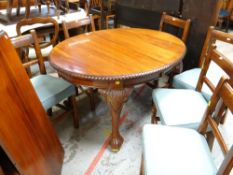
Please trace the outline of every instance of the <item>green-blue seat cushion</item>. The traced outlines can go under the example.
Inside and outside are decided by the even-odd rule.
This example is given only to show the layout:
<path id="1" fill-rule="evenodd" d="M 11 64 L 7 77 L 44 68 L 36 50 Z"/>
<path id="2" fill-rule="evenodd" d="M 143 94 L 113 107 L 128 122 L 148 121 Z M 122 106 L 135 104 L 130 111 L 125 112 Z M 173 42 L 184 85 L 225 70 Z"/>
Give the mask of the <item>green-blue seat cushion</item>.
<path id="1" fill-rule="evenodd" d="M 154 90 L 153 89 L 152 95 L 153 101 L 156 107 L 157 111 L 157 116 L 160 117 L 161 123 L 165 125 L 176 126 L 186 127 L 194 129 L 197 129 L 202 119 L 207 106 L 207 102 L 201 93 L 194 90 L 186 89 L 171 89 L 159 88 Z"/>
<path id="2" fill-rule="evenodd" d="M 201 68 L 194 68 L 183 72 L 179 74 L 174 76 L 173 80 L 173 84 L 171 85 L 175 88 L 182 89 L 192 89 L 196 90 L 194 89 L 196 88 L 199 77 L 201 70 Z"/>
<path id="3" fill-rule="evenodd" d="M 38 75 L 40 76 L 33 77 L 31 80 L 31 81 L 36 92 L 42 104 L 45 109 L 46 110 L 57 104 L 63 100 L 64 99 L 71 96 L 71 95 L 75 95 L 75 88 L 73 85 L 66 81 L 60 78 L 49 76 L 51 75 Z"/>
<path id="4" fill-rule="evenodd" d="M 147 124 L 143 128 L 142 140 L 143 146 L 143 151 L 144 169 L 145 175 L 216 175 L 217 169 L 215 165 L 207 143 L 204 137 L 195 130 L 184 128 L 165 126 L 161 125 Z"/>
<path id="5" fill-rule="evenodd" d="M 174 76 L 172 85 L 174 88 L 181 89 L 195 89 L 197 85 L 199 77 L 201 70 L 201 68 L 194 68 L 189 70 L 188 70 L 181 73 L 175 76 Z M 214 85 L 218 85 L 217 84 L 220 79 L 222 75 L 226 75 L 224 71 L 217 65 L 215 63 L 211 62 L 208 72 L 207 71 L 207 76 Z M 202 89 L 202 93 L 206 99 L 207 101 L 211 98 L 212 94 L 211 90 L 204 84 L 204 85 Z"/>

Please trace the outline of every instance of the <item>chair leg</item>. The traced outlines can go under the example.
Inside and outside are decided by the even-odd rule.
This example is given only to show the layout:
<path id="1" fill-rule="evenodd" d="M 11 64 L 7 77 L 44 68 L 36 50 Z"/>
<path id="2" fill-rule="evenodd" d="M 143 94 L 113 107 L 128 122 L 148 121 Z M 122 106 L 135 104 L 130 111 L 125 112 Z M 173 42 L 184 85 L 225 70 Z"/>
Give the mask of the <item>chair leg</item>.
<path id="1" fill-rule="evenodd" d="M 50 108 L 47 110 L 47 114 L 50 116 L 54 115 L 53 114 L 52 108 Z"/>
<path id="2" fill-rule="evenodd" d="M 143 155 L 140 157 L 142 157 L 141 160 L 140 173 L 140 175 L 144 175 L 144 166 Z"/>
<path id="3" fill-rule="evenodd" d="M 89 88 L 91 89 L 88 89 L 88 94 L 90 101 L 91 111 L 95 111 L 95 99 L 94 92 L 93 88 Z"/>
<path id="4" fill-rule="evenodd" d="M 153 102 L 152 103 L 152 110 L 151 123 L 153 124 L 157 124 L 157 123 L 159 119 L 160 118 L 156 116 L 157 110 Z"/>
<path id="5" fill-rule="evenodd" d="M 76 100 L 76 96 L 74 95 L 70 97 L 69 96 L 69 100 L 72 107 L 72 112 L 73 120 L 73 124 L 75 128 L 79 128 L 79 117 L 76 102 L 77 104 Z"/>
<path id="6" fill-rule="evenodd" d="M 211 132 L 207 132 L 206 135 L 206 139 L 209 146 L 210 150 L 212 150 L 214 141 L 214 137 L 215 138 L 212 132 L 210 131 Z"/>
<path id="7" fill-rule="evenodd" d="M 226 23 L 226 31 L 228 34 L 229 25 L 230 19 L 229 18 L 231 17 L 227 18 Z"/>

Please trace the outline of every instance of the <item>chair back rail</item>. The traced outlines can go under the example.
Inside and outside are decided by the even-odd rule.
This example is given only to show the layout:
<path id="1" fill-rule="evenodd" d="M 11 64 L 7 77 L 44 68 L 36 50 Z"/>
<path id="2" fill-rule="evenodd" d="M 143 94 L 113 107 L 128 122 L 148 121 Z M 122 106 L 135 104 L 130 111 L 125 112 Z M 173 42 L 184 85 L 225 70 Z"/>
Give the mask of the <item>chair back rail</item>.
<path id="1" fill-rule="evenodd" d="M 95 28 L 93 16 L 90 13 L 90 15 L 83 19 L 68 21 L 63 21 L 62 24 L 64 35 L 66 40 L 67 39 L 70 37 L 69 30 L 72 29 L 76 28 L 78 29 L 85 26 L 89 26 L 91 27 L 91 31 L 95 31 Z"/>
<path id="2" fill-rule="evenodd" d="M 37 56 L 37 59 L 32 60 L 21 58 L 21 61 L 26 60 L 26 62 L 23 62 L 23 66 L 26 68 L 28 68 L 32 65 L 38 63 L 40 72 L 42 74 L 46 74 L 46 70 L 44 62 L 44 60 L 41 53 L 40 48 L 37 37 L 35 30 L 31 30 L 29 34 L 21 35 L 17 37 L 11 39 L 11 41 L 13 45 L 16 49 L 19 49 L 25 47 L 26 49 L 31 45 L 33 45 L 34 48 Z M 27 57 L 27 54 L 24 54 L 25 57 Z M 30 77 L 30 74 L 29 75 Z"/>
<path id="3" fill-rule="evenodd" d="M 159 30 L 162 31 L 164 28 L 164 24 L 168 24 L 179 28 L 183 29 L 183 30 L 181 38 L 185 43 L 188 35 L 188 34 L 191 22 L 191 20 L 189 19 L 186 20 L 171 16 L 167 14 L 165 13 L 167 12 L 163 12 L 162 15 L 160 22 Z"/>
<path id="4" fill-rule="evenodd" d="M 204 67 L 203 67 L 199 77 L 198 83 L 196 89 L 197 91 L 201 91 L 202 88 L 204 83 L 209 87 L 212 92 L 213 92 L 215 88 L 213 84 L 206 75 L 208 70 L 210 66 L 211 61 L 215 62 L 231 79 L 233 76 L 233 63 L 225 56 L 221 53 L 215 49 L 214 49 L 210 52 L 209 52 L 204 64 Z M 212 46 L 213 48 L 216 46 Z M 232 80 L 231 81 L 232 83 Z"/>
<path id="5" fill-rule="evenodd" d="M 200 56 L 199 67 L 203 67 L 202 66 L 204 63 L 205 59 L 207 55 L 208 50 L 212 44 L 216 42 L 218 39 L 218 41 L 222 41 L 230 44 L 233 44 L 233 35 L 228 33 L 223 32 L 215 29 L 214 26 L 210 26 L 208 30 L 206 38 L 203 46 L 202 51 Z"/>
<path id="6" fill-rule="evenodd" d="M 23 19 L 17 23 L 16 28 L 17 33 L 18 35 L 22 35 L 24 32 L 22 30 L 23 27 L 28 26 L 35 25 L 35 24 L 52 25 L 54 29 L 52 33 L 52 38 L 48 42 L 40 44 L 41 49 L 42 48 L 45 48 L 51 45 L 55 46 L 54 45 L 56 44 L 59 32 L 59 25 L 56 20 L 50 17 L 34 17 L 36 18 Z M 38 32 L 38 36 L 40 35 Z M 36 31 L 36 28 L 35 29 Z"/>
<path id="7" fill-rule="evenodd" d="M 204 117 L 202 121 L 198 130 L 200 133 L 205 134 L 207 130 L 207 126 L 210 126 L 212 130 L 213 134 L 218 142 L 221 149 L 225 157 L 219 169 L 217 174 L 229 174 L 232 168 L 233 162 L 233 145 L 229 150 L 226 143 L 218 127 L 218 123 L 214 120 L 213 116 L 216 115 L 216 111 L 219 101 L 221 101 L 227 108 L 228 109 L 233 113 L 233 105 L 232 101 L 233 97 L 233 92 L 232 83 L 230 79 L 223 77 L 222 77 L 219 82 L 210 101 Z"/>

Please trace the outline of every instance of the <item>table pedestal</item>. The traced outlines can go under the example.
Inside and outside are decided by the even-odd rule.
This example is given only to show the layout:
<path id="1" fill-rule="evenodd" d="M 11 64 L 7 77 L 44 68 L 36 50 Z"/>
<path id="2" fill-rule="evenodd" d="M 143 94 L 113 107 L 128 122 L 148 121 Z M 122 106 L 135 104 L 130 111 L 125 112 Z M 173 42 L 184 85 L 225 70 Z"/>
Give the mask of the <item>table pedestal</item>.
<path id="1" fill-rule="evenodd" d="M 132 90 L 131 88 L 126 88 L 124 89 L 100 89 L 99 91 L 104 98 L 111 112 L 112 118 L 112 130 L 110 142 L 111 148 L 113 152 L 118 152 L 124 140 L 119 131 L 119 120 L 122 108 L 124 104 L 127 100 Z"/>

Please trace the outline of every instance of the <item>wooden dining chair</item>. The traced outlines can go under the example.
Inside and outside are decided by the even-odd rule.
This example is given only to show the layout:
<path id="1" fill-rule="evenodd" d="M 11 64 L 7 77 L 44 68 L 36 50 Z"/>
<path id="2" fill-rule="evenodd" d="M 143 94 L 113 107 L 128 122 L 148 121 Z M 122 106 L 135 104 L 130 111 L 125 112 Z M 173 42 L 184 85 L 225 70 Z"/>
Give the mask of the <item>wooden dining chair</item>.
<path id="1" fill-rule="evenodd" d="M 201 122 L 197 130 L 186 128 L 157 125 L 147 124 L 143 127 L 142 141 L 143 149 L 143 156 L 141 170 L 141 174 L 153 175 L 156 174 L 191 175 L 211 175 L 215 174 L 222 175 L 229 175 L 233 166 L 233 145 L 228 148 L 226 141 L 222 136 L 221 131 L 218 127 L 218 124 L 215 120 L 219 105 L 217 104 L 222 103 L 233 113 L 233 94 L 232 81 L 223 77 L 218 84 L 206 110 L 202 117 Z M 207 142 L 205 134 L 209 132 L 210 129 L 212 132 L 223 153 L 224 159 L 220 165 L 221 166 L 216 165 Z M 212 54 L 216 54 L 213 51 Z"/>
<path id="2" fill-rule="evenodd" d="M 163 11 L 162 16 L 160 21 L 159 30 L 162 31 L 168 32 L 167 28 L 170 27 L 172 27 L 172 29 L 177 29 L 177 36 L 181 38 L 183 42 L 186 42 L 189 31 L 191 20 L 190 19 L 184 20 L 186 19 L 182 19 L 169 15 L 165 12 L 164 13 Z M 183 64 L 182 61 L 179 65 L 165 73 L 166 74 L 168 75 L 168 81 L 166 85 L 164 86 L 170 86 L 171 83 L 174 75 L 181 72 L 183 68 Z M 158 87 L 158 79 L 157 79 L 152 82 L 148 82 L 147 84 L 149 87 L 154 88 Z M 175 33 L 173 32 L 172 32 L 173 34 Z M 161 75 L 162 76 L 164 77 L 165 76 Z"/>
<path id="3" fill-rule="evenodd" d="M 115 14 L 114 1 L 112 0 L 108 0 L 106 5 L 103 0 L 90 0 L 89 2 L 88 13 L 93 14 L 99 15 L 101 19 L 101 28 L 105 27 L 108 28 L 108 22 L 110 18 L 116 19 L 115 18 Z M 114 26 L 115 24 L 115 19 L 114 21 Z"/>
<path id="4" fill-rule="evenodd" d="M 94 20 L 97 18 L 101 19 L 99 17 L 99 16 L 88 14 L 90 15 L 85 18 L 77 20 L 67 20 L 62 21 L 62 26 L 64 34 L 65 39 L 71 38 L 70 37 L 70 30 L 74 29 L 76 30 L 76 34 L 85 33 L 89 30 L 87 29 L 90 28 L 90 30 L 88 31 L 94 32 L 95 30 L 95 25 Z M 77 92 L 81 91 L 82 92 L 78 94 L 84 93 L 88 96 L 90 100 L 91 110 L 94 111 L 95 109 L 95 105 L 94 94 L 95 90 L 92 88 L 85 87 L 83 86 L 79 86 L 78 84 L 77 89 L 78 87 Z"/>
<path id="5" fill-rule="evenodd" d="M 204 44 L 202 50 L 199 61 L 199 67 L 188 70 L 174 76 L 173 78 L 172 87 L 179 89 L 195 89 L 197 85 L 201 70 L 204 65 L 208 50 L 212 44 L 216 43 L 216 41 L 220 41 L 226 43 L 233 44 L 233 35 L 228 33 L 227 33 L 217 30 L 212 26 L 210 26 L 208 30 Z M 221 70 L 216 66 L 211 64 L 209 69 L 208 76 L 209 78 L 214 80 L 222 75 Z M 212 94 L 211 91 L 210 92 L 208 88 L 203 88 L 202 93 L 206 99 L 207 100 L 209 100 Z"/>
<path id="6" fill-rule="evenodd" d="M 160 31 L 164 31 L 165 29 L 165 25 L 173 26 L 179 29 L 182 29 L 181 35 L 180 37 L 184 43 L 185 42 L 186 42 L 189 31 L 190 26 L 191 22 L 191 20 L 189 19 L 186 20 L 182 19 L 172 16 L 169 15 L 165 12 L 163 12 L 162 15 L 160 22 L 159 29 Z"/>
<path id="7" fill-rule="evenodd" d="M 158 88 L 152 91 L 152 96 L 154 104 L 152 108 L 152 123 L 157 123 L 159 118 L 163 125 L 175 126 L 179 126 L 188 128 L 197 129 L 201 121 L 203 115 L 208 104 L 208 102 L 204 96 L 201 91 L 202 91 L 203 87 L 209 88 L 213 92 L 217 83 L 219 80 L 218 76 L 214 79 L 210 80 L 208 76 L 207 77 L 207 72 L 211 64 L 215 64 L 219 66 L 224 74 L 231 78 L 233 77 L 233 63 L 228 58 L 218 51 L 216 49 L 214 46 L 211 46 L 200 74 L 197 86 L 196 85 L 196 90 L 190 89 L 172 89 Z M 219 115 L 220 116 L 224 115 L 225 109 L 223 105 Z"/>
<path id="8" fill-rule="evenodd" d="M 59 121 L 65 116 L 72 111 L 73 117 L 73 121 L 74 127 L 79 127 L 79 119 L 76 102 L 76 91 L 75 86 L 64 80 L 63 79 L 46 74 L 46 71 L 43 58 L 40 49 L 40 47 L 36 33 L 34 30 L 31 30 L 29 34 L 21 35 L 15 38 L 12 38 L 11 41 L 15 48 L 19 50 L 19 52 L 24 52 L 29 46 L 33 46 L 35 50 L 36 56 L 37 59 L 33 59 L 33 60 L 21 58 L 22 63 L 25 68 L 27 68 L 35 64 L 38 64 L 40 72 L 40 74 L 31 78 L 31 82 L 44 108 L 49 113 L 47 114 L 51 115 L 52 107 L 56 106 L 61 108 L 65 110 L 65 112 L 53 119 L 54 122 Z M 67 97 L 68 99 L 68 104 L 64 101 Z M 23 54 L 23 55 L 27 57 L 27 54 Z M 62 101 L 65 103 L 62 106 Z"/>
<path id="9" fill-rule="evenodd" d="M 34 29 L 36 32 L 39 39 L 39 43 L 42 55 L 44 59 L 44 60 L 48 60 L 48 57 L 50 53 L 53 48 L 57 43 L 59 31 L 59 25 L 56 20 L 50 17 L 34 17 L 36 18 L 23 19 L 19 21 L 16 25 L 16 29 L 17 33 L 18 36 L 28 32 L 30 29 Z M 36 59 L 36 55 L 34 51 L 34 49 L 29 49 L 28 59 Z"/>
<path id="10" fill-rule="evenodd" d="M 62 26 L 64 34 L 65 39 L 71 38 L 70 37 L 70 33 L 68 32 L 72 29 L 76 29 L 78 34 L 79 33 L 82 32 L 82 33 L 85 32 L 84 33 L 88 31 L 88 27 L 89 28 L 91 29 L 89 31 L 93 32 L 95 31 L 95 27 L 93 15 L 90 14 L 90 15 L 84 18 L 75 20 L 63 20 L 62 22 Z M 82 29 L 83 31 L 83 32 L 80 30 Z"/>

